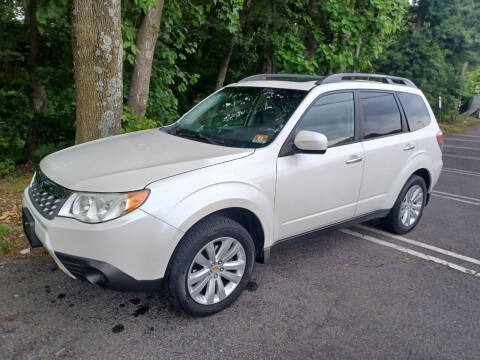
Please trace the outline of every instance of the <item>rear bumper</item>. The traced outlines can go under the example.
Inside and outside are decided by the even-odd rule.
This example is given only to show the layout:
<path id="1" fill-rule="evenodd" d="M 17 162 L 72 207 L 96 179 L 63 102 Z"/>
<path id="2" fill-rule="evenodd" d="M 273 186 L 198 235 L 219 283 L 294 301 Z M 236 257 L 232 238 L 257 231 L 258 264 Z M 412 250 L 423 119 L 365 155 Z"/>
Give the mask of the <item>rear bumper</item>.
<path id="1" fill-rule="evenodd" d="M 57 252 L 55 252 L 55 255 L 65 268 L 78 279 L 86 281 L 98 286 L 108 288 L 113 290 L 139 292 L 155 292 L 162 289 L 163 279 L 151 280 L 137 280 L 113 266 L 105 262 L 80 257 Z"/>

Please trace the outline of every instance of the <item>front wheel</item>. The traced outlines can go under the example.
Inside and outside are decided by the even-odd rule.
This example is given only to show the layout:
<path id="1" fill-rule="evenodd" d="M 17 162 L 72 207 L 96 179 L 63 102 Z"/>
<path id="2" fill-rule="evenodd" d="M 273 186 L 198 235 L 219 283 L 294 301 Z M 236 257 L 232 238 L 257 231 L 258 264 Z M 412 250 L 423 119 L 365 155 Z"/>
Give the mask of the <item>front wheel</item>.
<path id="1" fill-rule="evenodd" d="M 426 202 L 427 192 L 427 188 L 424 179 L 414 174 L 407 182 L 403 188 L 393 208 L 384 220 L 385 226 L 391 231 L 397 234 L 404 234 L 412 230 L 418 223 L 421 219 Z"/>
<path id="2" fill-rule="evenodd" d="M 215 215 L 201 221 L 185 234 L 173 256 L 169 272 L 167 285 L 170 297 L 175 305 L 182 308 L 188 313 L 194 316 L 203 316 L 212 314 L 222 310 L 235 301 L 244 289 L 251 277 L 253 271 L 255 250 L 253 241 L 249 233 L 241 225 L 229 218 L 223 216 Z"/>

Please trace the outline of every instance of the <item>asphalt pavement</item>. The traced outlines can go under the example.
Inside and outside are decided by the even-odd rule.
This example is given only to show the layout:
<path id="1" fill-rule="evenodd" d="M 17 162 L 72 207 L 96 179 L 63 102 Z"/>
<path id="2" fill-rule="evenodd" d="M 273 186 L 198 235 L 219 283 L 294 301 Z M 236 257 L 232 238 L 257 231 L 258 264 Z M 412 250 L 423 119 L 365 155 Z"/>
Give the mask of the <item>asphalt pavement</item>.
<path id="1" fill-rule="evenodd" d="M 80 281 L 76 281 L 63 274 L 48 257 L 18 259 L 0 264 L 0 359 L 293 359 L 480 359 L 480 127 L 464 135 L 445 137 L 444 169 L 421 222 L 413 232 L 401 237 L 383 232 L 375 222 L 334 232 L 283 249 L 273 254 L 271 262 L 267 265 L 257 264 L 252 281 L 240 299 L 229 309 L 208 318 L 192 318 L 174 309 L 162 295 L 124 293 L 101 289 Z"/>

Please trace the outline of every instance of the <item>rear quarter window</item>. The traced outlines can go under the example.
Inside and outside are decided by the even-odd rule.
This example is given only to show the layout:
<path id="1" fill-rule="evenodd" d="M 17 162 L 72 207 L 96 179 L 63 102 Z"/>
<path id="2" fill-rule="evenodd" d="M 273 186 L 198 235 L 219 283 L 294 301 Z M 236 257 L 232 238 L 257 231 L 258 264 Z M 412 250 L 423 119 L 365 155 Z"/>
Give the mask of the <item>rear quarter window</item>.
<path id="1" fill-rule="evenodd" d="M 407 93 L 399 93 L 398 96 L 406 115 L 408 124 L 410 131 L 415 131 L 423 128 L 430 124 L 431 120 L 429 112 L 427 108 L 423 99 L 419 95 Z"/>

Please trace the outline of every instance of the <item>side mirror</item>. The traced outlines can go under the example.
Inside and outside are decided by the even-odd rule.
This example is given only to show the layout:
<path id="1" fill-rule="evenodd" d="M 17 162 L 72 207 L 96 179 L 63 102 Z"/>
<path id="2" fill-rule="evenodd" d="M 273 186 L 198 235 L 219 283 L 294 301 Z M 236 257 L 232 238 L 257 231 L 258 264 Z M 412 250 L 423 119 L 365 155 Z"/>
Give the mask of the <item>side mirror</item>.
<path id="1" fill-rule="evenodd" d="M 299 152 L 312 153 L 318 153 L 322 154 L 325 153 L 328 147 L 328 141 L 327 137 L 323 134 L 318 132 L 312 131 L 303 130 L 298 133 L 295 137 L 294 142 L 295 147 L 301 151 Z"/>

